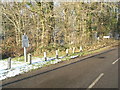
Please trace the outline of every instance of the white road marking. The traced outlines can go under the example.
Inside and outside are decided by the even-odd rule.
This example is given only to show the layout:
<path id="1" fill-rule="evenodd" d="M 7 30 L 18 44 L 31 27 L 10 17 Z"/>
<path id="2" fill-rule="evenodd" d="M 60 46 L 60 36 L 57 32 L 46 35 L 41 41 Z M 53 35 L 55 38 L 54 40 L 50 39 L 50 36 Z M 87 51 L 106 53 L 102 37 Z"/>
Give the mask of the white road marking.
<path id="1" fill-rule="evenodd" d="M 118 63 L 118 61 L 120 58 L 119 58 L 112 63 L 113 64 L 115 64 L 117 61 Z"/>
<path id="2" fill-rule="evenodd" d="M 105 73 L 101 73 L 96 79 L 88 88 L 89 89 L 93 87 L 100 79 L 104 74 Z"/>

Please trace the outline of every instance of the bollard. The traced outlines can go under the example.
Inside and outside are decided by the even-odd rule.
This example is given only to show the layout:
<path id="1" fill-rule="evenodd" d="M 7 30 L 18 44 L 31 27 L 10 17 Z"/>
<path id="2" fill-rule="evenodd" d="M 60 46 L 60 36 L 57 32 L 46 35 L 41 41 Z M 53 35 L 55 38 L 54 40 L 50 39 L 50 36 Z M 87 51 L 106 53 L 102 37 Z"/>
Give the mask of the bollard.
<path id="1" fill-rule="evenodd" d="M 44 53 L 44 58 L 46 62 L 47 60 L 47 56 L 45 51 Z"/>
<path id="2" fill-rule="evenodd" d="M 75 52 L 75 47 L 73 47 L 73 55 Z"/>
<path id="3" fill-rule="evenodd" d="M 30 54 L 28 54 L 28 60 L 29 64 L 32 64 L 32 55 Z"/>
<path id="4" fill-rule="evenodd" d="M 56 50 L 56 57 L 58 60 L 58 50 Z"/>
<path id="5" fill-rule="evenodd" d="M 80 52 L 84 51 L 83 50 L 81 45 L 80 48 Z"/>
<path id="6" fill-rule="evenodd" d="M 6 69 L 11 69 L 11 57 L 9 57 L 8 60 L 8 68 Z"/>
<path id="7" fill-rule="evenodd" d="M 68 49 L 66 49 L 66 56 L 68 56 Z"/>

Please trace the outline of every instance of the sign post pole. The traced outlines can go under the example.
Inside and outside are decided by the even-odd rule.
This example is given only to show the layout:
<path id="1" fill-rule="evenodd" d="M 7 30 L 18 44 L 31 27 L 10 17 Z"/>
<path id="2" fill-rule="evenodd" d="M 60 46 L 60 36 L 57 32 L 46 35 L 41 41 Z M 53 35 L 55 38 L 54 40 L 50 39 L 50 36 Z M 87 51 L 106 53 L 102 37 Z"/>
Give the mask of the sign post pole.
<path id="1" fill-rule="evenodd" d="M 27 62 L 27 51 L 25 46 L 24 49 L 24 61 Z"/>

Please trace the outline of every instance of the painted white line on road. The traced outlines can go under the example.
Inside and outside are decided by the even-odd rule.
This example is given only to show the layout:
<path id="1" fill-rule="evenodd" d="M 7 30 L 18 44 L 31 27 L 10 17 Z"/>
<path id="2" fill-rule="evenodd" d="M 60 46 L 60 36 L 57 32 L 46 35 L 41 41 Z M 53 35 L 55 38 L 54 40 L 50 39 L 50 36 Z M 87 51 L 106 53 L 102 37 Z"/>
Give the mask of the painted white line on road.
<path id="1" fill-rule="evenodd" d="M 100 79 L 104 74 L 105 73 L 101 73 L 96 79 L 88 88 L 89 89 L 93 87 Z"/>
<path id="2" fill-rule="evenodd" d="M 112 63 L 113 64 L 115 64 L 117 61 L 118 63 L 118 61 L 120 58 L 119 58 Z"/>

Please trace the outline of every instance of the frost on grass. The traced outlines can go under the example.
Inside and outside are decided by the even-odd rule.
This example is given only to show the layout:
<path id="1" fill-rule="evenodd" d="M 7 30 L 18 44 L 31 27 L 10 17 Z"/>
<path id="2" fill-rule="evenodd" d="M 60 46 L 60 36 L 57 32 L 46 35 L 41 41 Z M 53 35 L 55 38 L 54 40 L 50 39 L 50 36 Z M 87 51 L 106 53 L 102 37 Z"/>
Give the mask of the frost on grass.
<path id="1" fill-rule="evenodd" d="M 77 56 L 72 56 L 69 58 L 73 59 L 78 57 L 80 55 L 75 55 Z"/>
<path id="2" fill-rule="evenodd" d="M 9 77 L 13 77 L 17 75 L 22 74 L 29 71 L 43 67 L 45 65 L 55 64 L 61 61 L 62 61 L 63 58 L 65 58 L 65 56 L 61 56 L 60 58 L 59 56 L 59 59 L 54 58 L 56 57 L 49 58 L 48 57 L 46 62 L 44 59 L 45 58 L 40 58 L 34 57 L 32 61 L 32 63 L 30 66 L 28 62 L 25 62 L 17 60 L 12 61 L 11 64 L 12 65 L 11 69 L 7 69 L 7 63 L 8 65 L 7 60 L 0 60 L 0 80 L 3 80 Z M 72 56 L 69 58 L 75 58 L 79 56 L 77 55 L 76 56 Z"/>

